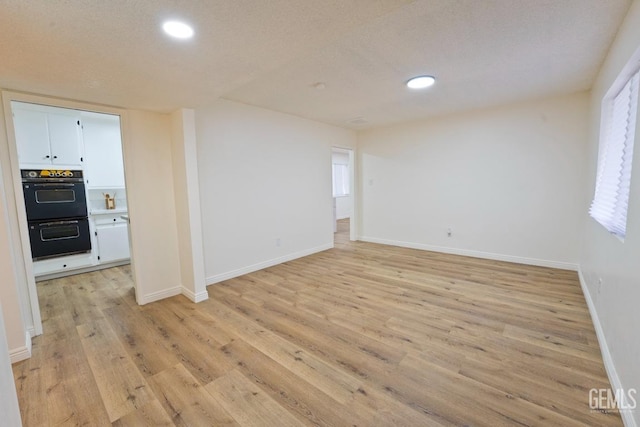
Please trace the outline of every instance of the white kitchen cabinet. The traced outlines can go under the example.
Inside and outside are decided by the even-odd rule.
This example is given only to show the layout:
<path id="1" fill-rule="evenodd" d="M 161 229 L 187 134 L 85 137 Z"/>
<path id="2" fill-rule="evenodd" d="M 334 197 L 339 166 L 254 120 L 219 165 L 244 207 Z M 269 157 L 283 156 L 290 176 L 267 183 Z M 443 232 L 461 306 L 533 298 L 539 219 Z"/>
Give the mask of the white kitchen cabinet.
<path id="1" fill-rule="evenodd" d="M 82 163 L 81 137 L 79 121 L 80 117 L 79 112 L 73 110 L 16 102 L 12 102 L 12 108 L 19 161 L 21 167 L 40 167 L 44 168 L 51 167 L 81 167 Z"/>
<path id="2" fill-rule="evenodd" d="M 49 130 L 49 135 L 51 147 L 52 165 L 76 165 L 80 166 L 82 162 L 81 148 L 79 115 L 73 115 L 51 113 L 47 115 Z"/>
<path id="3" fill-rule="evenodd" d="M 46 113 L 37 111 L 19 110 L 13 107 L 14 124 L 19 160 L 20 164 L 27 163 L 37 165 L 47 166 L 51 165 L 51 158 L 47 117 Z"/>
<path id="4" fill-rule="evenodd" d="M 122 151 L 122 146 L 119 116 L 82 112 L 82 127 L 85 155 L 85 176 L 88 188 L 106 188 L 115 189 L 125 186 L 124 169 Z"/>
<path id="5" fill-rule="evenodd" d="M 130 254 L 128 234 L 128 222 L 119 217 L 123 214 L 119 213 L 117 214 L 95 215 L 94 218 L 96 234 L 98 262 L 101 264 L 110 262 L 126 260 L 130 258 Z"/>
<path id="6" fill-rule="evenodd" d="M 35 261 L 33 263 L 33 270 L 35 277 L 39 279 L 44 276 L 48 276 L 53 274 L 62 275 L 66 272 L 86 268 L 92 267 L 93 263 L 93 259 L 91 253 L 84 253 L 82 254 L 77 254 Z"/>

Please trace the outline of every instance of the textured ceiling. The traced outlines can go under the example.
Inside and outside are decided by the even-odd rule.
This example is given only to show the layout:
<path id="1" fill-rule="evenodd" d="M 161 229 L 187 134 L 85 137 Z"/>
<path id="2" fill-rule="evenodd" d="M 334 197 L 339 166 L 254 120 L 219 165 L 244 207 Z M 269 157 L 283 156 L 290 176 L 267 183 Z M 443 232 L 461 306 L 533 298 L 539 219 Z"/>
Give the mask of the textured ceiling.
<path id="1" fill-rule="evenodd" d="M 10 89 L 117 106 L 167 112 L 182 107 L 195 108 L 206 105 L 221 97 L 346 127 L 365 128 L 469 109 L 589 89 L 632 0 L 221 0 L 193 1 L 175 0 L 0 0 L 0 87 Z M 196 37 L 189 41 L 170 40 L 161 33 L 160 24 L 166 18 L 180 18 L 194 24 Z M 405 89 L 404 81 L 416 74 L 433 74 L 439 79 L 435 86 L 421 93 Z"/>

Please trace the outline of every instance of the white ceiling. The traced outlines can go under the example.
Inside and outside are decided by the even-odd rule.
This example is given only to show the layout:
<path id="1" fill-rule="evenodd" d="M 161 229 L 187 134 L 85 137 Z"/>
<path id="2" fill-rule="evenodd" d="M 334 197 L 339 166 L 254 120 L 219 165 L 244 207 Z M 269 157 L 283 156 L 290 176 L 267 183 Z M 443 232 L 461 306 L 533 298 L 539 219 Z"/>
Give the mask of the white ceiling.
<path id="1" fill-rule="evenodd" d="M 589 89 L 632 0 L 623 0 L 149 0 L 0 0 L 0 88 L 9 89 L 110 105 L 166 112 L 182 107 L 193 108 L 205 106 L 221 97 L 341 126 L 361 129 L 458 111 Z M 196 37 L 189 41 L 170 40 L 160 31 L 161 22 L 168 18 L 180 18 L 194 24 Z M 435 86 L 423 92 L 409 91 L 403 82 L 417 74 L 433 74 L 438 80 Z M 314 87 L 322 81 L 324 89 Z"/>

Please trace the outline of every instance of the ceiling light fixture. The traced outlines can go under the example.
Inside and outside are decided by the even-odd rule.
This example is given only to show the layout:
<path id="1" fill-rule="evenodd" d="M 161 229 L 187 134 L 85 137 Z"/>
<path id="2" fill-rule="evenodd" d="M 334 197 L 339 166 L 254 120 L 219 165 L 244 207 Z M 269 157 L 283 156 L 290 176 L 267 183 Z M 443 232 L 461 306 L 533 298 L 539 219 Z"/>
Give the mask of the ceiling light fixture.
<path id="1" fill-rule="evenodd" d="M 423 89 L 431 86 L 435 83 L 435 79 L 433 76 L 423 75 L 424 76 L 419 76 L 409 79 L 406 84 L 408 88 L 415 89 Z"/>
<path id="2" fill-rule="evenodd" d="M 192 27 L 182 22 L 178 21 L 166 21 L 162 26 L 163 30 L 169 35 L 175 38 L 182 39 L 189 39 L 194 35 L 194 31 Z"/>

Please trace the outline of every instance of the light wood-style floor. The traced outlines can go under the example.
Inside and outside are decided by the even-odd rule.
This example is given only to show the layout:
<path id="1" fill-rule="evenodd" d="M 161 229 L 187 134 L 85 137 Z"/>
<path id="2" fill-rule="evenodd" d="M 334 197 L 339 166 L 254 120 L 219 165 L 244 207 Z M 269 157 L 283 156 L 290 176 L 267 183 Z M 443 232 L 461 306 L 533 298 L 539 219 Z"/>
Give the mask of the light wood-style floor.
<path id="1" fill-rule="evenodd" d="M 562 425 L 622 425 L 619 416 L 589 410 L 588 389 L 609 387 L 590 317 L 575 273 L 349 241 L 341 221 L 336 248 L 208 287 L 210 300 L 196 305 L 181 296 L 140 307 L 135 304 L 129 268 L 122 267 L 40 283 L 39 290 L 45 334 L 34 339 L 33 358 L 13 366 L 24 426 L 175 426 L 285 426 Z"/>

